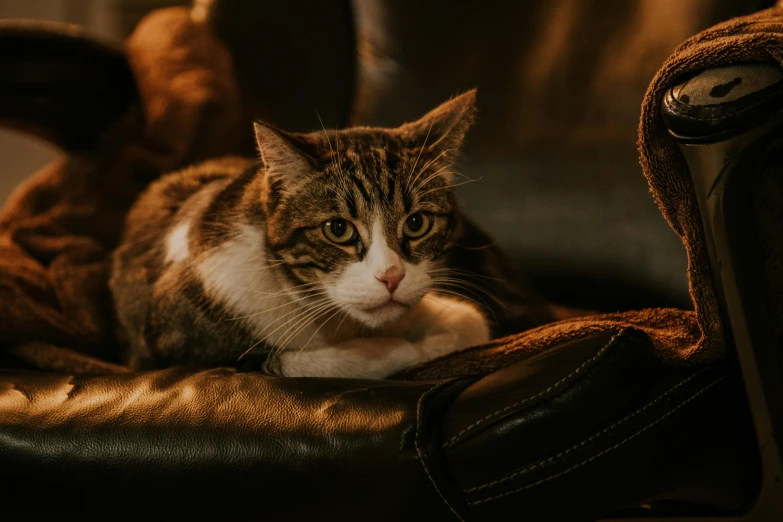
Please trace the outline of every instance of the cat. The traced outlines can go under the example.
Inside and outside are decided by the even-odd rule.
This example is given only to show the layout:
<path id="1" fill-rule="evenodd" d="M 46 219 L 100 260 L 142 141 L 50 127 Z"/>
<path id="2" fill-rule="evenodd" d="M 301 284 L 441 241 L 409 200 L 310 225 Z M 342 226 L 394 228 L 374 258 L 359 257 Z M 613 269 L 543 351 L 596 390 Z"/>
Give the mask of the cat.
<path id="1" fill-rule="evenodd" d="M 118 319 L 118 335 L 126 346 L 126 363 L 133 368 L 159 368 L 182 363 L 229 364 L 246 359 L 268 373 L 284 376 L 379 378 L 465 348 L 490 341 L 492 320 L 476 299 L 467 298 L 455 286 L 478 293 L 481 287 L 455 275 L 467 273 L 449 265 L 460 230 L 466 230 L 452 188 L 458 181 L 453 167 L 476 111 L 475 89 L 447 101 L 418 120 L 393 129 L 360 127 L 303 134 L 284 131 L 266 123 L 254 123 L 260 161 L 235 157 L 214 160 L 167 175 L 152 183 L 129 212 L 123 237 L 114 254 L 110 285 Z"/>

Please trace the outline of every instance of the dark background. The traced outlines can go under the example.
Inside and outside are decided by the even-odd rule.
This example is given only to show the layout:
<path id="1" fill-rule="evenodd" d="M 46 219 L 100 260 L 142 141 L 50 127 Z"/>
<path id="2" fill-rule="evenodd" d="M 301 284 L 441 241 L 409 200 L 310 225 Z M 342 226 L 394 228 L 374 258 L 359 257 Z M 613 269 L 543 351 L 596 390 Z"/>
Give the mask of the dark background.
<path id="1" fill-rule="evenodd" d="M 317 110 L 327 125 L 358 124 L 394 126 L 416 118 L 456 93 L 478 86 L 479 118 L 467 141 L 467 158 L 460 171 L 478 181 L 457 189 L 464 206 L 550 298 L 561 303 L 609 311 L 654 306 L 689 307 L 684 247 L 657 211 L 637 162 L 636 129 L 642 96 L 655 73 L 675 47 L 694 34 L 721 21 L 766 7 L 768 0 L 541 0 L 537 1 L 469 0 L 463 2 L 407 0 L 219 0 L 213 27 L 233 51 L 250 117 L 266 119 L 292 130 L 318 131 Z M 0 0 L 0 18 L 33 18 L 80 24 L 90 33 L 119 45 L 145 13 L 157 7 L 188 4 L 172 0 Z M 25 136 L 0 129 L 0 202 L 21 179 L 57 155 L 55 148 Z M 340 53 L 352 57 L 347 64 Z"/>

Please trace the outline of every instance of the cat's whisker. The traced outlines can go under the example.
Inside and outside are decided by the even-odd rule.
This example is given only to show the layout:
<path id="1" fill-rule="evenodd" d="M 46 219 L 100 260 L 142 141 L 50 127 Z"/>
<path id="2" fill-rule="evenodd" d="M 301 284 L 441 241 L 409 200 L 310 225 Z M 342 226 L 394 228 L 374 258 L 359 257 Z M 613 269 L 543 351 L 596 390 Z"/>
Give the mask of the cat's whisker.
<path id="1" fill-rule="evenodd" d="M 308 304 L 303 309 L 301 308 L 288 312 L 277 319 L 268 324 L 264 329 L 265 330 L 287 316 L 293 314 L 297 314 L 292 317 L 267 334 L 262 340 L 266 340 L 270 336 L 284 327 L 299 319 L 325 304 L 329 304 L 330 298 L 326 297 L 322 297 L 322 298 Z"/>
<path id="2" fill-rule="evenodd" d="M 273 299 L 278 297 L 289 296 L 298 296 L 304 293 L 311 292 L 317 289 L 317 287 L 308 288 L 297 290 L 283 290 L 276 292 L 267 292 L 255 290 L 249 290 L 249 292 L 257 296 L 260 296 L 259 299 Z"/>
<path id="3" fill-rule="evenodd" d="M 254 267 L 258 270 L 265 270 L 269 269 L 276 268 L 285 264 L 287 263 L 283 261 L 281 261 L 281 262 L 269 265 L 263 265 L 256 267 Z M 263 258 L 258 258 L 261 259 Z"/>
<path id="4" fill-rule="evenodd" d="M 467 300 L 488 311 L 491 315 L 496 323 L 499 323 L 498 318 L 494 308 L 488 304 L 483 296 L 462 286 L 448 283 L 440 283 L 443 285 L 433 290 L 437 293 L 442 293 L 448 295 L 452 295 L 462 300 Z M 471 293 L 475 298 L 466 295 L 465 292 Z M 506 312 L 506 307 L 501 304 L 501 308 Z M 452 288 L 445 288 L 442 286 L 450 287 Z"/>
<path id="5" fill-rule="evenodd" d="M 300 293 L 311 287 L 317 286 L 321 283 L 315 282 L 311 283 L 307 283 L 299 285 L 293 286 L 277 292 L 254 292 L 260 295 L 267 295 L 271 297 L 286 295 L 293 293 Z"/>
<path id="6" fill-rule="evenodd" d="M 456 290 L 452 290 L 448 288 L 443 288 L 437 287 L 433 288 L 433 292 L 437 294 L 441 294 L 440 293 L 457 297 L 460 299 L 465 299 L 470 301 L 484 308 L 488 308 L 486 303 L 480 303 L 475 299 L 464 295 Z"/>
<path id="7" fill-rule="evenodd" d="M 422 172 L 426 171 L 428 168 L 442 157 L 447 154 L 456 150 L 457 149 L 451 148 L 447 148 L 449 149 L 445 149 L 437 156 L 428 161 L 422 168 Z"/>
<path id="8" fill-rule="evenodd" d="M 466 289 L 475 289 L 475 291 L 481 292 L 495 301 L 500 306 L 505 308 L 504 303 L 493 294 L 486 289 L 476 283 L 459 278 L 442 277 L 433 279 L 434 282 L 446 284 L 462 285 Z"/>
<path id="9" fill-rule="evenodd" d="M 433 283 L 438 284 L 449 284 L 456 285 L 470 291 L 475 294 L 480 293 L 494 300 L 498 305 L 503 306 L 499 299 L 485 288 L 472 282 L 457 278 L 440 277 L 433 279 Z"/>
<path id="10" fill-rule="evenodd" d="M 256 342 L 246 350 L 237 358 L 237 362 L 241 361 L 244 357 L 260 344 L 264 341 L 262 339 Z"/>
<path id="11" fill-rule="evenodd" d="M 319 296 L 328 293 L 326 291 L 316 294 L 308 295 L 291 300 L 281 305 L 266 309 L 262 311 L 246 315 L 241 316 L 233 317 L 229 320 L 238 320 L 256 317 L 287 306 L 290 306 L 299 302 L 306 299 Z"/>
<path id="12" fill-rule="evenodd" d="M 414 192 L 415 195 L 421 197 L 428 192 L 421 192 L 431 180 L 442 174 L 444 175 L 451 174 L 458 176 L 466 180 L 461 184 L 466 184 L 472 182 L 480 181 L 481 178 L 472 179 L 465 175 L 455 171 L 447 171 L 439 170 L 437 174 L 433 174 L 419 184 Z M 457 185 L 447 185 L 442 187 L 434 187 L 431 191 L 435 189 L 447 189 L 451 188 Z"/>
<path id="13" fill-rule="evenodd" d="M 464 250 L 475 251 L 484 250 L 492 247 L 498 245 L 498 241 L 494 241 L 490 243 L 489 244 L 478 247 L 469 247 L 457 244 L 453 245 L 456 247 Z"/>
<path id="14" fill-rule="evenodd" d="M 237 360 L 238 361 L 245 357 L 252 350 L 267 339 L 281 328 L 305 314 L 311 312 L 313 308 L 317 306 L 317 304 L 329 299 L 328 297 L 313 303 L 303 311 L 300 309 L 296 309 L 283 315 L 268 325 L 264 330 L 292 313 L 301 312 L 279 326 L 274 330 L 256 342 L 239 356 Z"/>
<path id="15" fill-rule="evenodd" d="M 430 120 L 428 129 L 423 143 L 416 158 L 409 174 L 406 180 L 406 187 L 409 188 L 410 186 L 410 180 L 415 171 L 422 153 L 425 148 L 434 122 L 434 118 Z"/>
<path id="16" fill-rule="evenodd" d="M 324 135 L 326 139 L 332 154 L 335 154 L 335 150 L 332 146 L 332 144 L 323 122 L 317 110 L 316 109 L 316 114 L 319 120 Z M 338 146 L 337 153 L 336 152 L 337 159 L 332 158 L 332 163 L 336 168 L 341 178 L 343 178 L 342 173 L 339 157 L 339 143 L 337 143 L 337 138 L 335 135 L 335 139 Z M 330 186 L 331 189 L 336 193 L 336 189 Z M 343 185 L 345 189 L 345 183 L 343 179 Z"/>
<path id="17" fill-rule="evenodd" d="M 454 174 L 452 175 L 458 176 L 466 180 L 473 180 L 473 178 L 471 178 L 468 176 L 460 172 L 456 171 L 450 171 L 449 174 Z"/>
<path id="18" fill-rule="evenodd" d="M 495 322 L 499 322 L 497 316 L 492 308 L 485 303 L 464 295 L 464 294 L 452 290 L 441 288 L 436 288 L 433 292 L 440 293 L 447 295 L 450 295 L 462 300 L 467 300 L 482 308 L 486 309 L 492 316 Z"/>
<path id="19" fill-rule="evenodd" d="M 281 265 L 264 266 L 259 264 L 257 267 L 256 265 L 240 268 L 235 268 L 235 272 L 242 274 L 253 274 L 255 275 L 263 273 L 276 267 Z"/>
<path id="20" fill-rule="evenodd" d="M 293 313 L 302 312 L 306 312 L 324 303 L 328 302 L 331 299 L 327 296 L 328 297 L 321 297 L 310 303 L 305 303 L 304 308 L 301 307 L 291 311 L 284 314 L 274 321 L 268 324 L 264 329 L 265 330 L 273 325 L 280 320 Z M 300 317 L 300 315 L 296 315 L 293 319 Z M 289 323 L 285 322 L 284 325 Z"/>
<path id="21" fill-rule="evenodd" d="M 335 307 L 336 311 L 322 322 L 322 323 L 314 332 L 306 342 L 299 350 L 304 350 L 309 344 L 316 335 L 331 319 L 337 315 L 342 311 L 339 307 Z"/>
<path id="22" fill-rule="evenodd" d="M 411 186 L 415 186 L 416 182 L 423 173 L 427 172 L 430 166 L 434 164 L 442 157 L 454 149 L 445 149 L 439 154 L 435 157 L 428 161 L 420 170 L 412 182 L 408 183 L 406 186 L 410 191 Z"/>
<path id="23" fill-rule="evenodd" d="M 447 308 L 456 314 L 457 313 L 456 309 L 437 299 L 431 295 L 427 293 L 422 299 L 422 300 L 427 299 L 432 301 L 446 308 Z"/>
<path id="24" fill-rule="evenodd" d="M 469 277 L 473 277 L 505 283 L 509 281 L 506 279 L 493 277 L 484 275 L 477 272 L 463 269 L 450 268 L 444 267 L 446 268 L 437 268 L 428 270 L 427 273 L 429 275 L 435 273 L 445 272 L 457 274 L 465 275 Z M 482 248 L 487 248 L 485 247 L 479 247 Z"/>
<path id="25" fill-rule="evenodd" d="M 339 138 L 337 135 L 335 138 L 337 156 L 338 158 L 338 169 L 340 177 L 341 183 L 346 194 L 351 193 L 351 185 L 350 181 L 348 177 L 345 173 L 342 168 L 342 161 L 340 160 L 339 145 Z"/>
<path id="26" fill-rule="evenodd" d="M 506 283 L 509 281 L 500 278 L 496 278 L 465 270 L 458 270 L 450 269 L 444 273 L 435 273 L 429 272 L 428 275 L 433 275 L 437 278 L 451 278 L 455 280 L 463 282 L 470 285 L 479 286 L 480 288 L 484 288 L 479 282 L 471 279 L 471 278 L 482 279 L 488 281 L 484 284 L 491 285 L 495 282 Z"/>
<path id="27" fill-rule="evenodd" d="M 315 111 L 322 128 L 324 136 L 326 137 L 331 152 L 334 152 L 334 149 L 332 147 L 331 141 L 326 130 L 320 115 L 317 110 Z"/>
<path id="28" fill-rule="evenodd" d="M 320 301 L 318 302 L 306 307 L 293 310 L 284 315 L 281 319 L 286 316 L 293 314 L 297 314 L 281 324 L 271 332 L 261 339 L 260 343 L 266 340 L 279 330 L 288 326 L 280 335 L 281 339 L 288 331 L 304 317 L 325 305 L 329 304 L 328 302 Z M 272 348 L 273 353 L 278 348 L 279 344 L 279 339 L 277 343 L 273 343 Z M 265 329 L 271 327 L 277 320 L 269 324 Z"/>
<path id="29" fill-rule="evenodd" d="M 334 332 L 332 337 L 334 341 L 337 337 L 337 335 L 340 329 L 345 321 L 349 316 L 348 312 L 343 311 L 344 316 L 343 318 L 338 325 Z"/>
<path id="30" fill-rule="evenodd" d="M 420 194 L 420 198 L 432 192 L 439 190 L 444 190 L 451 189 L 470 183 L 480 181 L 484 178 L 482 176 L 481 178 L 473 179 L 454 184 L 441 187 L 436 187 L 428 190 Z"/>
<path id="31" fill-rule="evenodd" d="M 327 292 L 315 292 L 312 290 L 305 290 L 281 293 L 273 295 L 263 296 L 257 298 L 257 299 L 267 301 L 276 299 L 287 298 L 285 297 L 295 298 L 298 302 L 298 300 L 308 298 L 317 297 L 325 294 Z"/>
<path id="32" fill-rule="evenodd" d="M 281 335 L 281 338 L 277 344 L 279 348 L 277 353 L 282 353 L 295 338 L 303 331 L 312 324 L 320 317 L 333 310 L 336 305 L 332 302 L 327 302 L 327 303 L 310 312 L 307 316 L 299 320 L 295 325 L 288 329 L 285 333 Z"/>
<path id="33" fill-rule="evenodd" d="M 262 333 L 267 329 L 271 327 L 276 323 L 290 315 L 295 314 L 299 312 L 305 313 L 315 307 L 329 300 L 326 296 L 325 298 L 321 298 L 311 303 L 307 303 L 304 308 L 299 307 L 299 308 L 287 312 L 268 324 L 262 329 L 260 333 Z M 288 324 L 291 320 L 284 322 L 282 326 Z M 290 319 L 293 320 L 300 316 L 297 315 Z M 277 329 L 269 333 L 271 334 L 278 330 Z"/>
<path id="34" fill-rule="evenodd" d="M 428 176 L 428 177 L 416 185 L 417 186 L 413 189 L 413 193 L 416 193 L 430 181 L 438 176 L 452 166 L 447 164 Z M 447 174 L 457 174 L 459 173 L 448 171 L 450 172 L 444 172 Z M 467 176 L 461 175 L 465 178 Z"/>

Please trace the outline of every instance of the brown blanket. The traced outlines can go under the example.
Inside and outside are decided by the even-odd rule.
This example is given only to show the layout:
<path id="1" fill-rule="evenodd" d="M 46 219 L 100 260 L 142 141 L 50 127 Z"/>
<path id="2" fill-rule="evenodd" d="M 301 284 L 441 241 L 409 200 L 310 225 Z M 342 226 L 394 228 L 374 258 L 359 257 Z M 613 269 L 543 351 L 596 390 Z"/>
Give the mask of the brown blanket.
<path id="1" fill-rule="evenodd" d="M 132 110 L 110 130 L 92 151 L 67 156 L 41 171 L 17 190 L 0 215 L 0 349 L 35 368 L 73 372 L 126 372 L 117 362 L 111 305 L 107 287 L 108 255 L 118 239 L 124 213 L 146 184 L 157 175 L 201 159 L 232 153 L 242 126 L 229 55 L 205 28 L 193 23 L 184 8 L 157 11 L 142 22 L 125 47 L 141 93 L 141 110 Z M 661 211 L 685 244 L 689 258 L 689 279 L 695 311 L 657 309 L 570 319 L 541 327 L 453 355 L 406 372 L 405 378 L 435 378 L 488 372 L 557 345 L 592 334 L 630 327 L 643 331 L 651 338 L 660 356 L 671 363 L 696 364 L 722 357 L 722 333 L 715 293 L 711 283 L 695 198 L 682 156 L 667 135 L 658 112 L 663 93 L 681 75 L 707 67 L 746 61 L 783 60 L 783 9 L 773 8 L 748 17 L 735 19 L 697 35 L 678 48 L 653 81 L 643 103 L 639 139 L 642 167 Z"/>
<path id="2" fill-rule="evenodd" d="M 32 177 L 14 192 L 0 215 L 0 347 L 33 367 L 74 372 L 118 372 L 126 369 L 110 363 L 117 356 L 108 284 L 108 257 L 119 236 L 124 215 L 144 186 L 158 175 L 200 160 L 236 152 L 240 116 L 230 56 L 208 31 L 192 22 L 186 9 L 159 10 L 141 24 L 126 43 L 126 54 L 137 81 L 142 110 L 134 109 L 118 122 L 91 151 L 65 156 Z"/>

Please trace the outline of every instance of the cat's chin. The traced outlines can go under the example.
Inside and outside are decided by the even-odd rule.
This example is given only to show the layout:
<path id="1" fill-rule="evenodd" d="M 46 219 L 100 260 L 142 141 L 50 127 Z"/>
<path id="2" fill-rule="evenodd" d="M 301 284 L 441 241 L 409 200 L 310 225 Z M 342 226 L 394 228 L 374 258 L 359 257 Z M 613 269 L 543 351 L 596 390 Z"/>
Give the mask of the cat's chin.
<path id="1" fill-rule="evenodd" d="M 376 328 L 385 326 L 401 318 L 410 308 L 410 306 L 399 302 L 390 300 L 378 306 L 364 309 L 353 309 L 350 313 L 359 321 L 372 328 Z"/>

